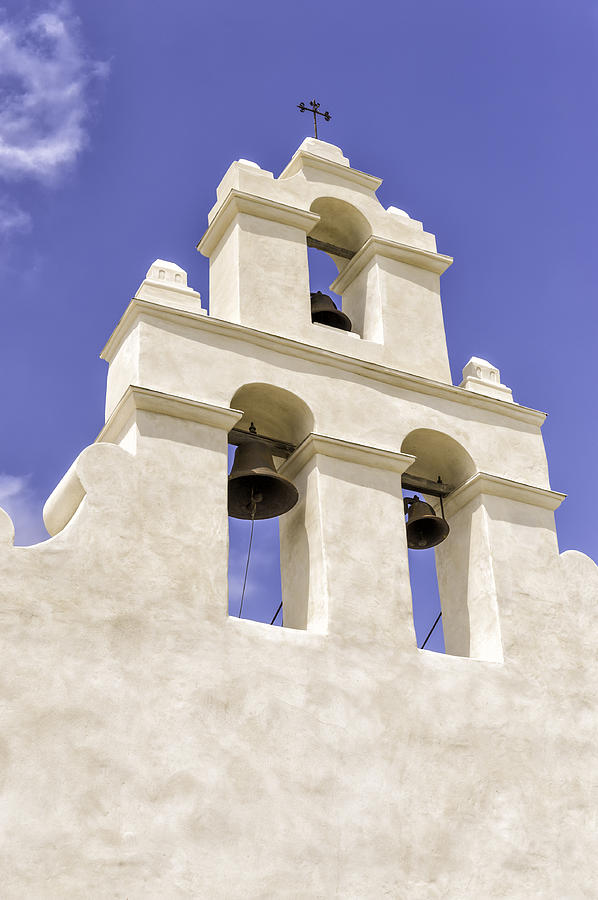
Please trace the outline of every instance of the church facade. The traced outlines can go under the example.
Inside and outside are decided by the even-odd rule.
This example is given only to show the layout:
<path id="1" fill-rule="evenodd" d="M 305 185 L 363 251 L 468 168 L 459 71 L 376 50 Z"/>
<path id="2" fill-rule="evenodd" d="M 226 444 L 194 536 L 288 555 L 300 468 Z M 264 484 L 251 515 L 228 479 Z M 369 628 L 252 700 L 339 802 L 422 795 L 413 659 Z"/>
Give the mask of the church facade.
<path id="1" fill-rule="evenodd" d="M 4 838 L 0 877 L 4 898 L 344 898 L 594 898 L 598 881 L 596 755 L 597 566 L 580 552 L 559 553 L 553 513 L 565 496 L 551 488 L 541 431 L 544 414 L 517 404 L 494 365 L 472 357 L 459 387 L 451 383 L 440 296 L 440 277 L 451 263 L 418 221 L 376 199 L 380 180 L 353 168 L 337 146 L 307 138 L 278 177 L 245 160 L 233 163 L 221 182 L 199 249 L 210 261 L 210 315 L 176 264 L 156 259 L 102 352 L 108 368 L 105 424 L 96 442 L 81 453 L 47 501 L 43 516 L 52 538 L 32 547 L 13 547 L 13 523 L 0 509 L 0 575 L 3 727 L 0 737 Z M 227 458 L 231 431 L 247 432 L 254 421 L 264 437 L 289 449 L 276 457 L 278 471 L 296 485 L 300 500 L 279 521 L 284 628 L 228 616 Z M 403 498 L 405 478 L 434 482 L 440 473 L 447 488 L 443 503 L 451 534 L 435 551 L 447 653 L 419 650 L 414 633 Z M 311 322 L 307 244 L 327 252 L 339 268 L 334 289 L 353 325 L 350 332 Z"/>

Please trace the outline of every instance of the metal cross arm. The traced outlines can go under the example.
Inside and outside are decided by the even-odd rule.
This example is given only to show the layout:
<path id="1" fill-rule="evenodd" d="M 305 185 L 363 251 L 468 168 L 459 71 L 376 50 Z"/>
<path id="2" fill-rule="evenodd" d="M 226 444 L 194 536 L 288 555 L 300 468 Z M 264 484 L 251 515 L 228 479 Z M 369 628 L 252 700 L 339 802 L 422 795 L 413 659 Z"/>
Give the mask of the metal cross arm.
<path id="1" fill-rule="evenodd" d="M 315 138 L 318 139 L 317 124 L 317 115 L 322 116 L 326 121 L 330 121 L 332 115 L 327 111 L 323 112 L 319 111 L 320 103 L 314 99 L 310 101 L 309 106 L 306 106 L 302 101 L 298 106 L 301 112 L 308 111 L 312 112 L 314 117 L 314 122 Z"/>

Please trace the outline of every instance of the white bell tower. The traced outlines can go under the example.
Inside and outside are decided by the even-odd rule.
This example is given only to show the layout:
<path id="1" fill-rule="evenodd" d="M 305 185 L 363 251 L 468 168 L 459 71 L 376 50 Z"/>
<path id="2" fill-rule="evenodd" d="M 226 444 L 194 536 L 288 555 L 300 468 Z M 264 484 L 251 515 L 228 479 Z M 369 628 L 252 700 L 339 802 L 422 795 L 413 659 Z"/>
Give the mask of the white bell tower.
<path id="1" fill-rule="evenodd" d="M 453 260 L 436 252 L 436 238 L 423 230 L 422 224 L 397 210 L 383 208 L 375 194 L 382 180 L 352 168 L 340 148 L 308 137 L 278 178 L 247 161 L 233 162 L 217 190 L 217 202 L 209 214 L 210 225 L 197 248 L 210 258 L 210 311 L 216 317 L 417 375 L 451 383 L 440 301 L 440 276 Z M 305 237 L 328 250 L 340 272 L 331 289 L 343 296 L 343 310 L 352 318 L 354 336 L 361 339 L 353 345 L 333 331 L 313 329 L 309 312 L 309 279 Z M 425 347 L 420 337 L 426 335 Z"/>
<path id="2" fill-rule="evenodd" d="M 595 653 L 598 642 L 598 568 L 576 551 L 559 555 L 553 513 L 565 496 L 551 489 L 541 431 L 544 414 L 517 404 L 495 365 L 473 356 L 459 387 L 451 384 L 440 297 L 440 276 L 451 263 L 419 221 L 377 201 L 380 179 L 353 168 L 339 147 L 307 138 L 278 177 L 243 159 L 229 166 L 198 248 L 210 261 L 210 314 L 175 263 L 156 259 L 107 343 L 106 421 L 95 443 L 80 454 L 46 503 L 45 518 L 52 539 L 27 549 L 12 547 L 12 522 L 0 509 L 0 576 L 3 724 L 0 755 L 6 835 L 0 874 L 6 897 L 253 898 L 502 898 L 587 896 L 597 878 Z M 280 520 L 284 629 L 228 616 L 227 450 L 233 432 L 247 432 L 252 421 L 274 447 L 278 470 L 295 484 L 300 500 Z M 449 537 L 435 549 L 447 654 L 418 650 L 414 634 L 402 486 L 429 486 L 441 475 Z M 311 321 L 308 245 L 329 253 L 339 271 L 332 286 L 353 324 L 350 333 Z"/>

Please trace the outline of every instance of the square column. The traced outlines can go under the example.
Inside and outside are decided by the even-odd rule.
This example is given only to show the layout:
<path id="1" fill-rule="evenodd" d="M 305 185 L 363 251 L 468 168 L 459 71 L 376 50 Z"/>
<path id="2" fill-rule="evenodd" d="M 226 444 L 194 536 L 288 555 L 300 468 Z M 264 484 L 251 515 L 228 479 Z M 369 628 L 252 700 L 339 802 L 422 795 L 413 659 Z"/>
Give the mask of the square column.
<path id="1" fill-rule="evenodd" d="M 442 607 L 446 653 L 498 662 L 509 657 L 527 655 L 537 642 L 538 621 L 552 605 L 556 597 L 563 597 L 554 516 L 554 511 L 564 498 L 563 494 L 512 481 L 485 473 L 477 473 L 445 500 L 445 513 L 451 529 L 449 538 L 436 548 L 437 573 Z"/>
<path id="2" fill-rule="evenodd" d="M 450 384 L 451 379 L 440 295 L 440 276 L 452 262 L 451 258 L 431 251 L 372 236 L 355 255 L 330 287 L 343 296 L 343 309 L 353 321 L 355 328 L 365 340 L 384 344 L 386 364 L 400 370 Z"/>
<path id="3" fill-rule="evenodd" d="M 312 434 L 282 466 L 280 472 L 294 481 L 301 495 L 298 504 L 280 520 L 281 568 L 285 625 L 332 634 L 354 641 L 375 639 L 380 642 L 415 646 L 401 483 L 401 475 L 413 462 L 414 456 Z"/>
<path id="4" fill-rule="evenodd" d="M 319 215 L 275 201 L 231 189 L 197 248 L 210 259 L 210 315 L 219 318 L 268 332 L 279 333 L 281 321 L 285 323 L 285 333 L 300 332 L 311 323 L 309 280 L 306 237 L 319 221 Z"/>

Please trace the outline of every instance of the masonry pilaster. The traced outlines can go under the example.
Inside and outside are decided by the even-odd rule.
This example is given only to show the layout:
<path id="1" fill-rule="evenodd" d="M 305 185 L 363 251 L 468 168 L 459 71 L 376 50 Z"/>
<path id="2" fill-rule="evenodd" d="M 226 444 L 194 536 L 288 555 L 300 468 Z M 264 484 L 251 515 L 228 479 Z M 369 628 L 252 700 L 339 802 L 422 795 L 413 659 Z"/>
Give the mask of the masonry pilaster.
<path id="1" fill-rule="evenodd" d="M 401 474 L 414 461 L 412 456 L 313 434 L 309 436 L 280 470 L 294 480 L 300 491 L 300 504 L 281 520 L 281 566 L 286 613 L 285 623 L 331 633 L 352 640 L 371 639 L 414 646 L 413 628 L 401 482 Z"/>

